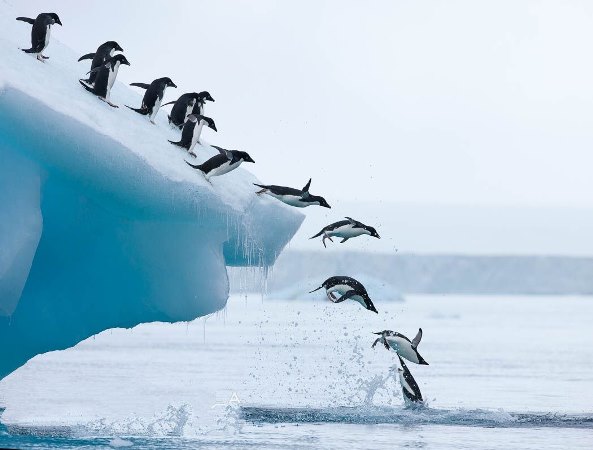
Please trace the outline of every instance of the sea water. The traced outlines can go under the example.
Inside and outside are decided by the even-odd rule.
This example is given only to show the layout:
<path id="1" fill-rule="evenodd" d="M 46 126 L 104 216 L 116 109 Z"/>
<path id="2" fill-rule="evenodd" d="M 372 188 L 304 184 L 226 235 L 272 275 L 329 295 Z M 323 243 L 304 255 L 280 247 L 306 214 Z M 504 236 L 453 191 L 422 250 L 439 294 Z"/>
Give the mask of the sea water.
<path id="1" fill-rule="evenodd" d="M 280 301 L 253 296 L 233 296 L 225 310 L 204 319 L 174 325 L 157 323 L 103 332 L 69 350 L 40 355 L 0 382 L 0 408 L 6 408 L 0 419 L 0 447 L 27 448 L 307 448 L 417 448 L 492 449 L 593 448 L 593 297 L 407 296 L 404 302 L 375 302 L 380 314 L 370 312 L 353 303 L 332 304 L 326 301 Z M 406 407 L 395 373 L 396 356 L 379 346 L 371 350 L 375 330 L 392 329 L 413 338 L 420 326 L 425 334 L 418 349 L 430 366 L 408 365 L 427 402 L 423 407 Z"/>

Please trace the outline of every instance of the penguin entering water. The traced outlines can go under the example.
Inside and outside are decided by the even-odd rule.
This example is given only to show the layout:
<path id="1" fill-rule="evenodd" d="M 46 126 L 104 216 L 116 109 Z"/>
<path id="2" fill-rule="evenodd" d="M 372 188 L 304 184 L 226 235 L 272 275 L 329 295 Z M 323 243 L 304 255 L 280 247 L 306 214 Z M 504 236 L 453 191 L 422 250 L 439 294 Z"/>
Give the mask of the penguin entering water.
<path id="1" fill-rule="evenodd" d="M 125 105 L 129 108 L 143 115 L 148 115 L 151 123 L 155 124 L 154 120 L 159 109 L 167 87 L 177 87 L 171 79 L 167 77 L 163 77 L 155 80 L 150 84 L 142 83 L 130 83 L 131 86 L 139 87 L 146 90 L 142 103 L 140 108 L 135 108 Z"/>
<path id="2" fill-rule="evenodd" d="M 88 59 L 92 59 L 91 66 L 91 71 L 96 68 L 102 66 L 106 61 L 106 60 L 114 55 L 115 51 L 123 52 L 123 50 L 117 42 L 113 41 L 108 41 L 98 46 L 96 53 L 89 53 L 82 56 L 78 59 L 79 62 Z M 89 85 L 94 85 L 98 72 L 90 72 L 88 80 L 83 80 Z"/>
<path id="3" fill-rule="evenodd" d="M 406 365 L 402 358 L 398 354 L 399 361 L 401 367 L 398 367 L 398 372 L 401 386 L 405 401 L 416 403 L 422 403 L 423 401 L 422 395 L 418 385 Z"/>
<path id="4" fill-rule="evenodd" d="M 380 237 L 375 228 L 366 225 L 349 217 L 345 217 L 348 220 L 344 220 L 333 223 L 325 227 L 318 233 L 309 239 L 313 239 L 323 235 L 322 240 L 324 247 L 326 247 L 325 239 L 328 239 L 333 242 L 332 237 L 338 237 L 342 238 L 341 243 L 345 243 L 348 239 L 366 234 L 379 239 Z"/>
<path id="5" fill-rule="evenodd" d="M 323 197 L 310 194 L 309 191 L 311 180 L 311 178 L 302 190 L 287 187 L 274 185 L 263 185 L 254 183 L 254 185 L 262 188 L 260 191 L 256 192 L 257 195 L 266 194 L 275 198 L 291 206 L 299 207 L 301 208 L 313 205 L 317 205 L 328 208 L 332 208 Z"/>
<path id="6" fill-rule="evenodd" d="M 172 144 L 185 148 L 191 156 L 196 156 L 193 149 L 199 141 L 202 129 L 205 125 L 215 131 L 217 131 L 214 121 L 211 118 L 203 116 L 198 116 L 190 114 L 183 127 L 181 139 L 180 141 L 168 141 Z"/>
<path id="7" fill-rule="evenodd" d="M 387 350 L 393 350 L 400 356 L 411 362 L 422 365 L 429 365 L 416 350 L 422 338 L 422 329 L 420 328 L 415 338 L 411 341 L 405 336 L 397 332 L 386 330 L 374 333 L 381 336 L 376 339 L 372 345 L 373 349 L 378 343 L 382 343 Z"/>
<path id="8" fill-rule="evenodd" d="M 96 95 L 111 106 L 116 108 L 119 107 L 110 101 L 110 92 L 117 76 L 120 65 L 130 65 L 130 64 L 123 54 L 118 54 L 107 59 L 104 64 L 91 70 L 89 73 L 97 73 L 94 85 L 90 85 L 84 80 L 79 80 L 80 84 L 88 91 Z"/>
<path id="9" fill-rule="evenodd" d="M 204 91 L 199 93 L 186 93 L 180 96 L 178 100 L 166 103 L 161 106 L 165 106 L 173 103 L 174 105 L 168 118 L 171 125 L 181 129 L 186 121 L 188 116 L 191 114 L 197 115 L 203 115 L 203 105 L 206 100 L 215 102 L 208 92 Z M 202 107 L 195 108 L 201 104 Z"/>
<path id="10" fill-rule="evenodd" d="M 203 163 L 199 165 L 194 165 L 186 161 L 187 164 L 193 168 L 202 171 L 207 181 L 214 176 L 219 176 L 229 172 L 237 168 L 243 162 L 247 162 L 256 163 L 247 152 L 236 150 L 227 150 L 217 146 L 212 146 L 219 151 L 219 154 L 214 156 Z"/>
<path id="11" fill-rule="evenodd" d="M 334 303 L 340 303 L 349 299 L 356 301 L 368 310 L 378 313 L 365 288 L 361 283 L 353 278 L 346 276 L 333 276 L 324 281 L 321 286 L 309 292 L 309 294 L 325 287 L 328 299 Z M 334 292 L 339 293 L 339 297 L 334 296 Z"/>
<path id="12" fill-rule="evenodd" d="M 50 58 L 42 54 L 42 53 L 49 44 L 51 32 L 51 26 L 55 24 L 63 25 L 56 13 L 40 13 L 36 19 L 26 17 L 17 17 L 16 20 L 25 22 L 32 25 L 31 38 L 31 49 L 22 49 L 23 52 L 28 53 L 35 53 L 38 60 L 42 62 Z"/>

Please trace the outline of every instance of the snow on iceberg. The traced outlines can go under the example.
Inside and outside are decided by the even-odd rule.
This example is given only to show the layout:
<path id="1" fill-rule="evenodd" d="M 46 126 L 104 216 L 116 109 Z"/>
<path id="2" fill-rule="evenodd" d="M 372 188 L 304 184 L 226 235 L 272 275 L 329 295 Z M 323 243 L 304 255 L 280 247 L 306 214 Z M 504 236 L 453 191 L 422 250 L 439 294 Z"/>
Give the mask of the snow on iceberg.
<path id="1" fill-rule="evenodd" d="M 185 153 L 166 142 L 179 136 L 167 125 L 165 112 L 159 113 L 156 126 L 127 108 L 114 109 L 83 90 L 77 81 L 89 64 L 76 63 L 78 56 L 53 38 L 47 53 L 51 58 L 45 65 L 17 49 L 29 40 L 30 27 L 15 21 L 16 12 L 0 1 L 0 213 L 0 380 L 38 353 L 70 347 L 92 335 L 113 327 L 130 327 L 148 321 L 188 321 L 224 308 L 229 290 L 226 266 L 270 266 L 299 227 L 304 216 L 279 202 L 255 196 L 252 183 L 258 180 L 242 168 L 207 183 L 201 175 L 184 164 Z M 118 82 L 112 90 L 112 100 L 120 104 L 140 104 L 141 96 Z M 217 152 L 207 146 L 198 151 L 200 163 Z"/>

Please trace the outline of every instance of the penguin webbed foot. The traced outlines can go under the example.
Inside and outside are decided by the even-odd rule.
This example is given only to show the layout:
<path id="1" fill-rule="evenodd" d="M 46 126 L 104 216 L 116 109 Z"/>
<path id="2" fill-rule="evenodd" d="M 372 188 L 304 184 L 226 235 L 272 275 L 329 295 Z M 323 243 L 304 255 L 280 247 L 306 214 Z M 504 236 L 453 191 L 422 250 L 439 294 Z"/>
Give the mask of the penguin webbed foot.
<path id="1" fill-rule="evenodd" d="M 45 61 L 39 53 L 36 58 L 39 61 L 43 63 L 45 62 Z"/>
<path id="2" fill-rule="evenodd" d="M 256 192 L 256 195 L 261 195 L 265 193 L 266 191 L 267 193 L 267 189 L 263 188 L 265 189 L 261 189 L 261 190 Z"/>
<path id="3" fill-rule="evenodd" d="M 45 60 L 49 59 L 49 57 L 42 54 L 40 54 L 41 58 L 43 58 Z"/>
<path id="4" fill-rule="evenodd" d="M 195 153 L 192 151 L 187 152 L 189 153 L 189 155 L 193 157 L 194 158 L 196 158 L 197 157 Z"/>

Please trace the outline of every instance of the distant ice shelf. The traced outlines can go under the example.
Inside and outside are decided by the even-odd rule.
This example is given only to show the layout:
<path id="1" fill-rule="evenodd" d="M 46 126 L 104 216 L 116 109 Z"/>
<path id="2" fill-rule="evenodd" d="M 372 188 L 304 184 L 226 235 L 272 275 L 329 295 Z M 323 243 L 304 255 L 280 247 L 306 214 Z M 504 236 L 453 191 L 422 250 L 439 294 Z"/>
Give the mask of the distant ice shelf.
<path id="1" fill-rule="evenodd" d="M 45 65 L 17 49 L 29 40 L 30 28 L 14 20 L 15 11 L 0 1 L 0 205 L 0 380 L 39 353 L 70 347 L 84 339 L 111 327 L 131 327 L 147 321 L 188 321 L 224 308 L 229 290 L 226 266 L 269 267 L 298 229 L 305 216 L 276 201 L 255 196 L 252 183 L 258 180 L 242 168 L 213 180 L 211 185 L 184 163 L 185 153 L 166 142 L 179 134 L 167 125 L 164 111 L 157 118 L 157 126 L 126 108 L 113 109 L 82 89 L 77 80 L 89 68 L 76 61 L 78 56 L 54 39 L 46 53 L 52 57 Z M 112 100 L 122 105 L 140 104 L 140 96 L 118 82 L 112 91 Z M 206 145 L 197 152 L 200 163 L 214 154 L 215 150 Z M 257 151 L 250 150 L 257 160 Z"/>

